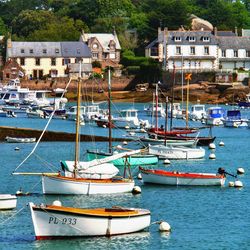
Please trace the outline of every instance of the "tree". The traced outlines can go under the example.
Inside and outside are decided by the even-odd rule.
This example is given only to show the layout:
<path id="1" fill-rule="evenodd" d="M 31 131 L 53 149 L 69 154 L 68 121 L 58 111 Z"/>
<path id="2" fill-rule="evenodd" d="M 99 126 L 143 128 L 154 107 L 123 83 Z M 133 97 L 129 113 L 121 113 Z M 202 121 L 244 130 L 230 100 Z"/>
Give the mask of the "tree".
<path id="1" fill-rule="evenodd" d="M 0 35 L 4 35 L 7 31 L 7 28 L 3 20 L 2 19 L 1 17 L 0 19 Z"/>

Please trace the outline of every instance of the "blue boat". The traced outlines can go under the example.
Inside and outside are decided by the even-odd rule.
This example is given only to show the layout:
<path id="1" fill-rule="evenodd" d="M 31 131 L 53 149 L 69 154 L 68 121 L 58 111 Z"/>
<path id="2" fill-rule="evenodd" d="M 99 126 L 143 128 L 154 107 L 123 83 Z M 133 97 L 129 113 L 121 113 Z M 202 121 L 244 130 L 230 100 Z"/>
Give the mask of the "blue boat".
<path id="1" fill-rule="evenodd" d="M 207 109 L 207 113 L 206 124 L 209 125 L 223 125 L 223 121 L 225 118 L 225 110 L 222 108 L 218 106 L 214 107 L 211 107 Z"/>
<path id="2" fill-rule="evenodd" d="M 226 116 L 224 121 L 223 119 L 223 123 L 225 127 L 246 127 L 248 126 L 247 121 L 248 123 L 248 119 L 245 119 L 241 117 L 241 113 L 240 110 L 228 110 Z"/>
<path id="3" fill-rule="evenodd" d="M 139 154 L 135 155 L 132 155 L 127 158 L 120 158 L 113 161 L 111 162 L 117 167 L 121 167 L 125 165 L 127 163 L 124 161 L 128 160 L 127 161 L 130 166 L 149 165 L 157 164 L 158 162 L 158 157 L 154 155 L 150 155 Z M 100 151 L 95 151 L 87 150 L 87 160 L 90 161 L 96 159 L 102 159 L 112 155 L 112 153 L 108 153 Z"/>

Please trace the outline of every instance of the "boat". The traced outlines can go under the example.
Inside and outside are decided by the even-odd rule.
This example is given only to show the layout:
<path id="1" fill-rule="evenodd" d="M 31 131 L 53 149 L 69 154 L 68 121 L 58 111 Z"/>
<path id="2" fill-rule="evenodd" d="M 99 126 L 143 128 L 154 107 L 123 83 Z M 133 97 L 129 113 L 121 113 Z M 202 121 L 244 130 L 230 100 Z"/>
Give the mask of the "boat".
<path id="1" fill-rule="evenodd" d="M 172 117 L 171 116 L 174 118 L 183 119 L 181 118 L 185 117 L 182 109 L 181 108 L 181 104 L 179 103 L 174 103 L 170 105 L 168 111 L 168 117 Z"/>
<path id="2" fill-rule="evenodd" d="M 207 125 L 214 125 L 218 126 L 219 125 L 223 125 L 223 121 L 225 117 L 225 110 L 223 108 L 216 106 L 215 107 L 211 107 L 207 109 L 207 116 L 205 120 Z"/>
<path id="3" fill-rule="evenodd" d="M 43 118 L 45 119 L 49 117 L 49 114 L 44 111 L 41 110 L 39 106 L 33 106 L 29 107 L 26 111 L 26 114 L 28 118 Z"/>
<path id="4" fill-rule="evenodd" d="M 42 107 L 41 110 L 47 115 L 45 116 L 50 116 L 53 111 L 53 118 L 61 119 L 65 119 L 66 117 L 66 111 L 65 106 L 67 102 L 67 98 L 63 98 L 59 99 L 54 99 L 50 106 Z"/>
<path id="5" fill-rule="evenodd" d="M 108 115 L 107 126 L 109 129 L 109 143 L 108 152 L 105 152 L 97 150 L 87 150 L 87 156 L 88 160 L 101 159 L 114 155 L 112 144 L 112 127 L 115 126 L 117 127 L 117 121 L 116 119 L 111 117 L 111 82 L 110 69 L 108 72 L 109 93 L 108 91 L 109 97 L 108 96 L 109 103 L 108 101 L 109 110 Z M 151 155 L 145 154 L 141 154 L 141 152 L 137 152 L 139 153 L 130 156 L 126 158 L 120 158 L 112 161 L 113 164 L 118 167 L 124 166 L 125 162 L 131 166 L 146 165 L 157 164 L 158 162 L 158 157 Z M 138 123 L 140 122 L 139 121 L 137 117 L 137 111 L 133 109 L 123 111 L 129 116 L 132 117 L 136 117 Z M 120 118 L 121 125 L 123 121 L 124 122 L 124 118 Z"/>
<path id="6" fill-rule="evenodd" d="M 228 110 L 225 119 L 223 121 L 223 125 L 226 127 L 247 127 L 248 125 L 248 119 L 244 118 L 242 118 L 240 110 Z"/>
<path id="7" fill-rule="evenodd" d="M 73 106 L 69 108 L 70 109 L 66 111 L 66 116 L 68 120 L 71 120 L 76 121 L 77 111 L 77 106 Z M 84 115 L 86 111 L 86 107 L 85 106 L 81 106 L 80 109 L 80 118 L 83 122 L 84 118 Z"/>
<path id="8" fill-rule="evenodd" d="M 45 174 L 42 175 L 42 188 L 44 194 L 87 194 L 85 195 L 94 194 L 107 194 L 129 192 L 133 190 L 135 183 L 129 170 L 129 177 L 125 178 L 127 168 L 125 167 L 123 177 L 116 177 L 105 179 L 84 178 L 83 179 L 81 175 L 77 175 L 79 171 L 84 172 L 84 170 L 88 172 L 90 167 L 94 167 L 103 163 L 110 161 L 110 159 L 96 160 L 92 162 L 88 163 L 82 163 L 79 160 L 79 136 L 80 114 L 80 108 L 81 86 L 81 78 L 79 78 L 78 86 L 77 91 L 77 106 L 76 129 L 75 152 L 75 157 L 73 165 L 74 167 L 72 174 L 72 176 L 64 175 L 64 176 L 59 172 L 57 175 Z M 138 151 L 134 152 L 124 153 L 130 155 L 128 154 L 138 153 Z M 118 158 L 121 156 L 113 155 L 112 159 L 116 157 Z M 78 167 L 82 165 L 85 166 L 81 169 Z M 81 62 L 80 64 L 80 73 L 81 71 Z"/>
<path id="9" fill-rule="evenodd" d="M 239 107 L 242 108 L 249 108 L 250 106 L 250 93 L 246 95 L 246 99 L 244 101 L 240 101 L 238 104 Z"/>
<path id="10" fill-rule="evenodd" d="M 184 186 L 223 186 L 225 182 L 226 177 L 224 174 L 202 173 L 190 173 L 175 171 L 167 171 L 159 169 L 155 169 L 153 170 L 140 167 L 139 169 L 144 183 L 150 183 L 167 185 Z"/>
<path id="11" fill-rule="evenodd" d="M 206 112 L 205 105 L 201 104 L 196 104 L 191 106 L 191 110 L 189 114 L 189 119 L 192 120 L 200 120 L 205 119 L 206 115 Z"/>
<path id="12" fill-rule="evenodd" d="M 12 118 L 16 117 L 15 113 L 12 111 L 8 110 L 4 110 L 0 109 L 0 117 L 3 117 Z"/>
<path id="13" fill-rule="evenodd" d="M 17 203 L 17 199 L 16 195 L 6 194 L 0 194 L 0 210 L 7 210 L 16 208 Z"/>
<path id="14" fill-rule="evenodd" d="M 179 146 L 192 147 L 196 145 L 198 141 L 194 138 L 193 138 L 189 140 L 178 140 L 178 138 L 174 139 L 159 139 L 143 137 L 142 136 L 140 137 L 133 137 L 133 139 L 140 141 L 143 145 L 148 146 L 149 144 L 153 145 L 158 144 L 165 144 L 171 146 Z"/>
<path id="15" fill-rule="evenodd" d="M 26 137 L 12 137 L 8 136 L 4 139 L 9 143 L 32 143 L 36 142 L 36 138 L 34 137 L 24 138 Z"/>
<path id="16" fill-rule="evenodd" d="M 205 149 L 201 148 L 192 148 L 184 147 L 180 146 L 176 147 L 164 145 L 149 145 L 148 150 L 149 154 L 151 154 L 167 158 L 168 159 L 182 160 L 185 159 L 185 160 L 192 159 L 199 159 L 204 157 L 205 155 Z"/>
<path id="17" fill-rule="evenodd" d="M 60 204 L 53 205 L 36 205 L 31 202 L 29 204 L 36 240 L 42 240 L 55 238 L 97 236 L 108 236 L 132 233 L 144 230 L 150 226 L 151 216 L 149 210 L 137 208 L 117 207 L 117 206 L 109 208 L 83 208 L 65 207 Z"/>
<path id="18" fill-rule="evenodd" d="M 156 116 L 156 112 L 159 117 L 165 117 L 166 113 L 165 114 L 165 109 L 163 105 L 163 103 L 159 102 L 156 104 L 157 103 L 152 103 L 147 106 L 144 107 L 144 110 L 148 116 Z"/>

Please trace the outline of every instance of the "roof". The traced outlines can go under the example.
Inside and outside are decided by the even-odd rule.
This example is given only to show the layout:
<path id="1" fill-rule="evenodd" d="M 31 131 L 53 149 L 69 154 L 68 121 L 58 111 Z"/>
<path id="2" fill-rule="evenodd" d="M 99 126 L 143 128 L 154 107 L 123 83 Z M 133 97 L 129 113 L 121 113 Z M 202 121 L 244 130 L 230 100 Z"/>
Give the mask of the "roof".
<path id="1" fill-rule="evenodd" d="M 95 38 L 99 41 L 102 46 L 105 52 L 109 50 L 109 45 L 111 40 L 113 40 L 116 44 L 116 49 L 120 50 L 121 48 L 119 41 L 116 35 L 115 35 L 111 33 L 84 33 L 84 38 L 88 40 L 88 39 Z"/>
<path id="2" fill-rule="evenodd" d="M 85 43 L 76 41 L 70 42 L 18 42 L 14 42 L 16 41 L 12 42 L 12 47 L 7 49 L 8 50 L 7 55 L 8 53 L 8 57 L 91 57 L 91 53 L 89 49 Z"/>
<path id="3" fill-rule="evenodd" d="M 234 50 L 243 49 L 250 50 L 250 37 L 241 37 L 235 36 L 237 37 L 217 37 L 219 45 L 219 46 L 222 50 L 229 49 L 236 49 Z"/>
<path id="4" fill-rule="evenodd" d="M 216 35 L 217 33 L 217 36 L 230 36 L 230 37 L 234 36 L 235 38 L 236 34 L 234 32 L 230 31 L 217 31 Z"/>
<path id="5" fill-rule="evenodd" d="M 92 64 L 90 63 L 85 63 L 81 65 L 81 71 L 84 72 L 92 72 Z M 71 73 L 75 72 L 79 72 L 79 63 L 72 63 L 70 64 L 69 65 L 69 72 Z"/>
<path id="6" fill-rule="evenodd" d="M 171 45 L 171 44 L 190 45 L 190 44 L 197 45 L 217 45 L 218 43 L 215 36 L 210 32 L 212 31 L 169 31 L 167 32 L 168 36 L 167 43 Z M 190 42 L 188 38 L 190 37 L 194 37 L 195 39 L 195 41 L 194 42 Z M 180 37 L 181 39 L 181 41 L 179 42 L 175 41 L 175 37 Z M 205 42 L 206 41 L 203 41 L 204 36 L 209 38 L 209 41 Z M 159 39 L 163 39 L 161 36 Z"/>

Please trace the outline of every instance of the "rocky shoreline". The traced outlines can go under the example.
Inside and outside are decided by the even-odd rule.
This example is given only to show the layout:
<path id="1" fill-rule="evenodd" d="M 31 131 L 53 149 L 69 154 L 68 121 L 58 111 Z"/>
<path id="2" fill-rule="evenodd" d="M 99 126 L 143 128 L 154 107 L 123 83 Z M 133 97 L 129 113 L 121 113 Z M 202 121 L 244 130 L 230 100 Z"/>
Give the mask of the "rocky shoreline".
<path id="1" fill-rule="evenodd" d="M 206 104 L 223 104 L 234 103 L 245 99 L 246 94 L 250 93 L 250 88 L 238 82 L 234 83 L 223 83 L 202 82 L 194 84 L 190 84 L 189 89 L 189 101 L 192 103 L 200 102 Z M 136 92 L 134 86 L 130 84 L 131 79 L 123 80 L 125 79 L 116 79 L 112 86 L 112 102 L 152 102 L 152 98 L 154 91 L 154 86 L 150 85 L 147 91 L 143 92 Z M 109 97 L 107 92 L 108 86 L 106 81 L 97 83 L 96 81 L 86 80 L 83 85 L 82 91 L 83 101 L 106 101 Z M 38 82 L 32 81 L 21 82 L 22 87 L 27 87 L 31 89 L 44 89 L 52 91 L 56 88 L 65 88 L 68 82 L 55 82 L 57 83 L 42 81 Z M 186 99 L 186 92 L 188 86 L 184 85 L 183 88 L 178 84 L 174 89 L 174 91 L 168 90 L 161 90 L 159 96 L 164 103 L 166 96 L 170 97 L 174 94 L 174 101 L 178 102 L 182 100 L 182 94 L 185 101 Z M 76 101 L 76 89 L 77 85 L 76 82 L 72 82 L 65 96 L 71 101 Z M 104 91 L 100 91 L 101 88 Z"/>

